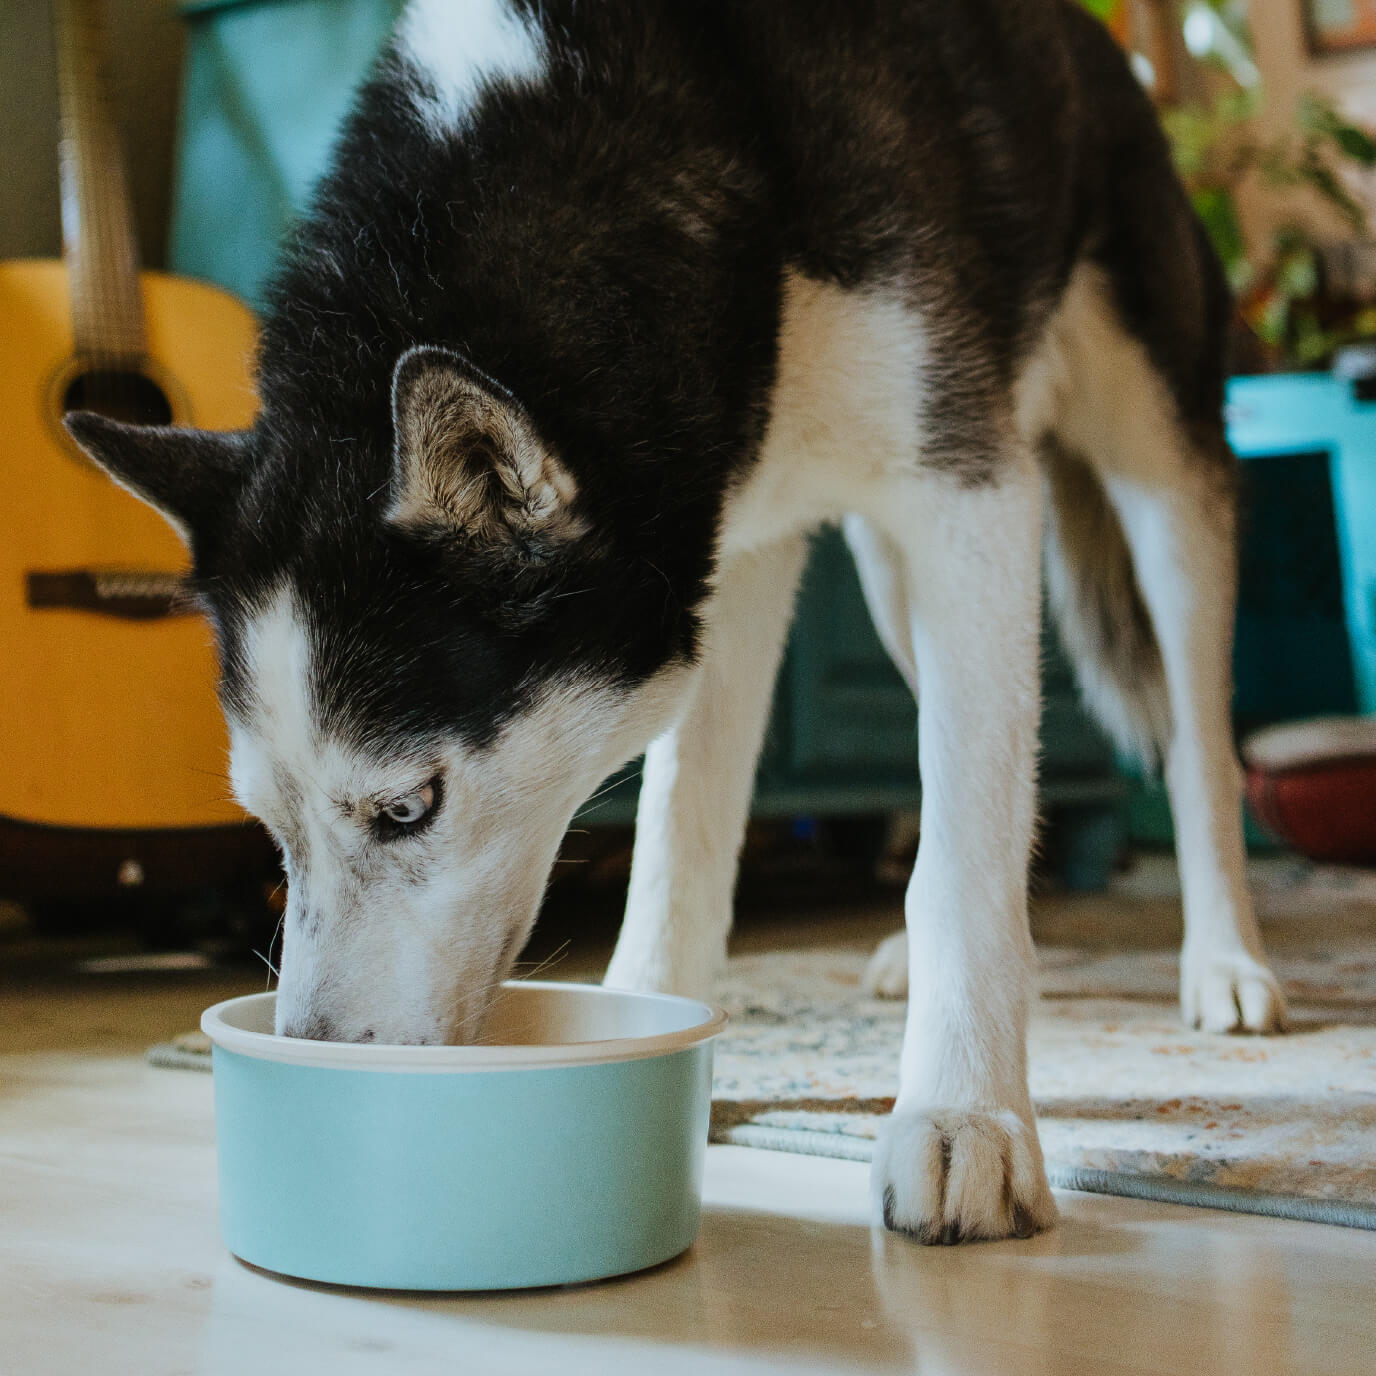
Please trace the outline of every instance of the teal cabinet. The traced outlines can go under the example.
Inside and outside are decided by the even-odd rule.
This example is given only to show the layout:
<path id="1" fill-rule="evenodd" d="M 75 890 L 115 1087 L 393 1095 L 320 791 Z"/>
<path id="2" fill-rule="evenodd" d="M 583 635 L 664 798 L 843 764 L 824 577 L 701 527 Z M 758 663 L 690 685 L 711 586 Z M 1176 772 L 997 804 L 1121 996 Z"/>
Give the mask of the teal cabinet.
<path id="1" fill-rule="evenodd" d="M 799 597 L 797 617 L 781 672 L 775 718 L 786 725 L 777 765 L 783 775 L 800 780 L 887 780 L 895 786 L 910 788 L 914 761 L 916 711 L 911 694 L 873 634 L 849 551 L 838 534 L 832 531 L 815 540 Z"/>
<path id="2" fill-rule="evenodd" d="M 1268 644 L 1256 650 L 1254 661 L 1237 665 L 1240 690 L 1248 691 L 1250 674 L 1274 673 L 1289 655 L 1308 663 L 1308 696 L 1299 693 L 1291 711 L 1277 711 L 1272 720 L 1332 709 L 1376 713 L 1376 402 L 1357 400 L 1350 384 L 1322 373 L 1233 378 L 1228 391 L 1229 439 L 1244 464 L 1244 490 L 1265 495 L 1243 505 L 1269 524 L 1244 530 L 1242 603 Z"/>

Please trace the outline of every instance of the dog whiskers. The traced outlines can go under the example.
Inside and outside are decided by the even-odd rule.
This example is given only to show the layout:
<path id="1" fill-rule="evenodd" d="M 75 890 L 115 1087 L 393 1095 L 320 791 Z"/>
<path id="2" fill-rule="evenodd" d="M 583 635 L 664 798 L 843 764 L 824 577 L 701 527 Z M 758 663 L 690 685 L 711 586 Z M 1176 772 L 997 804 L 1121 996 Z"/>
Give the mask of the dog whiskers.
<path id="1" fill-rule="evenodd" d="M 589 804 L 597 801 L 617 787 L 624 781 L 618 776 L 607 783 L 584 801 L 579 810 L 581 815 L 582 810 Z"/>
<path id="2" fill-rule="evenodd" d="M 556 950 L 526 973 L 518 975 L 514 972 L 520 968 L 521 963 L 517 962 L 513 967 L 513 973 L 512 978 L 518 980 L 529 980 L 562 961 L 568 955 L 571 942 L 566 939 Z"/>

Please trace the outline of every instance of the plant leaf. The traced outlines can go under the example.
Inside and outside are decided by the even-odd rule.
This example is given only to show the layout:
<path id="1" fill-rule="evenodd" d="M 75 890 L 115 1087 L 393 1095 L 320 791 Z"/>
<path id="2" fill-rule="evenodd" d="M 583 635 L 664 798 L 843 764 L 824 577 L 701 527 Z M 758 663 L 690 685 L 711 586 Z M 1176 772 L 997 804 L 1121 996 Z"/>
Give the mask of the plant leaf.
<path id="1" fill-rule="evenodd" d="M 1230 191 L 1221 187 L 1203 187 L 1194 192 L 1191 199 L 1230 280 L 1236 289 L 1241 283 L 1248 268 L 1246 247 L 1234 199 Z"/>

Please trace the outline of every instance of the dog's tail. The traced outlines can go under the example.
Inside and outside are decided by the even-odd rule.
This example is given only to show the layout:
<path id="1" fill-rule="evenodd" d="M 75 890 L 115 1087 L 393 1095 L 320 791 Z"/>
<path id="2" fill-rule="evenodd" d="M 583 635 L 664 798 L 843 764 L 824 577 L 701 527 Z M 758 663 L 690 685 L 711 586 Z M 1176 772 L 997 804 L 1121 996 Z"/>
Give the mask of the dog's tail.
<path id="1" fill-rule="evenodd" d="M 1048 601 L 1064 647 L 1076 671 L 1085 702 L 1121 751 L 1150 770 L 1156 767 L 1170 737 L 1170 710 L 1162 661 L 1150 618 L 1138 587 L 1126 538 L 1100 481 L 1088 464 L 1050 437 L 1042 443 L 1042 457 L 1049 493 L 1045 548 Z"/>

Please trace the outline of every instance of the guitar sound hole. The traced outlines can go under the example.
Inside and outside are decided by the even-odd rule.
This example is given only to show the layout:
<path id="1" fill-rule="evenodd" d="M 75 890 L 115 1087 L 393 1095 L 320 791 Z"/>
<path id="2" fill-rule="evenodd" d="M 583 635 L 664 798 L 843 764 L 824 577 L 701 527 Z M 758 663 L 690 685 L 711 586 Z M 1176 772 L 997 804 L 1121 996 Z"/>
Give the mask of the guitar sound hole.
<path id="1" fill-rule="evenodd" d="M 137 372 L 105 369 L 92 369 L 78 374 L 68 385 L 62 399 L 63 414 L 78 410 L 92 411 L 113 420 L 141 425 L 169 425 L 172 420 L 171 404 L 162 389 L 152 380 Z"/>

